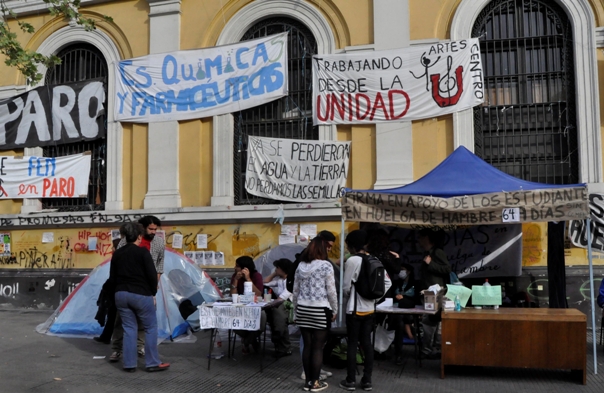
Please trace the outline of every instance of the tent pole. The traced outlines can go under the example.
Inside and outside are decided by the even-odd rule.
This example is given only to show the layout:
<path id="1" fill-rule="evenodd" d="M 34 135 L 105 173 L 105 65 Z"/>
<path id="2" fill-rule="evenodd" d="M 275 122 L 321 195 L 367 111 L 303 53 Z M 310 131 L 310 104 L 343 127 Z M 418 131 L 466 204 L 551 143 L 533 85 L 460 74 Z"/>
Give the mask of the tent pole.
<path id="1" fill-rule="evenodd" d="M 345 245 L 344 247 L 345 238 L 344 234 L 345 230 L 345 223 L 344 216 L 342 216 L 341 221 L 340 246 L 340 267 L 339 294 L 338 317 L 338 326 L 342 328 L 342 319 L 343 297 L 343 288 L 344 266 L 345 262 L 344 259 Z"/>
<path id="2" fill-rule="evenodd" d="M 590 280 L 591 302 L 591 314 L 592 334 L 593 354 L 594 370 L 594 374 L 597 375 L 597 362 L 596 333 L 595 310 L 594 293 L 595 295 L 594 288 L 593 263 L 592 256 L 592 250 L 591 227 L 591 218 L 587 218 L 587 241 L 588 245 L 587 249 L 588 251 L 589 273 Z"/>

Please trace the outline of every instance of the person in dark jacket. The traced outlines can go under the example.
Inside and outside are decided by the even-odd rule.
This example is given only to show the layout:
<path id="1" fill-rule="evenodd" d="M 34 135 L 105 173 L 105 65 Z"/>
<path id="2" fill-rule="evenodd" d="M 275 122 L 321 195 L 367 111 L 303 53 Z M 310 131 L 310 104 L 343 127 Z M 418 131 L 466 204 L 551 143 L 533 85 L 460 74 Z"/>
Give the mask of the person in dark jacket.
<path id="1" fill-rule="evenodd" d="M 150 253 L 146 248 L 139 247 L 144 229 L 140 223 L 126 223 L 119 229 L 124 236 L 127 244 L 114 253 L 111 261 L 109 281 L 115 292 L 115 304 L 122 321 L 124 332 L 123 355 L 123 370 L 129 372 L 136 372 L 137 358 L 137 340 L 138 322 L 139 320 L 145 332 L 145 356 L 146 370 L 150 372 L 167 370 L 170 364 L 160 362 L 157 345 L 157 323 L 155 303 L 155 297 L 158 286 L 158 278 L 157 271 Z"/>
<path id="2" fill-rule="evenodd" d="M 389 277 L 396 280 L 401 270 L 401 262 L 399 254 L 390 249 L 390 244 L 389 235 L 386 229 L 380 226 L 367 231 L 368 241 L 366 248 L 368 253 L 378 258 L 382 263 Z M 394 286 L 392 286 L 389 291 L 385 294 L 384 298 L 390 298 L 394 297 Z"/>
<path id="3" fill-rule="evenodd" d="M 445 288 L 449 280 L 451 269 L 447 259 L 446 255 L 442 249 L 442 231 L 437 232 L 430 229 L 422 229 L 418 235 L 418 243 L 426 252 L 420 268 L 420 290 L 426 290 L 431 286 L 437 284 Z M 440 334 L 438 333 L 442 309 L 437 315 L 424 315 L 422 318 L 422 324 L 424 333 L 423 338 L 423 347 L 421 356 L 427 359 L 440 359 Z"/>
<path id="4" fill-rule="evenodd" d="M 414 277 L 414 269 L 412 265 L 404 263 L 398 276 L 393 282 L 394 291 L 393 306 L 401 308 L 414 308 L 416 304 L 419 304 L 418 293 L 415 288 L 416 284 Z M 404 343 L 414 344 L 414 337 L 412 329 L 413 319 L 412 315 L 390 314 L 388 316 L 390 329 L 395 329 L 394 345 L 395 351 L 395 363 L 402 366 L 402 349 Z"/>

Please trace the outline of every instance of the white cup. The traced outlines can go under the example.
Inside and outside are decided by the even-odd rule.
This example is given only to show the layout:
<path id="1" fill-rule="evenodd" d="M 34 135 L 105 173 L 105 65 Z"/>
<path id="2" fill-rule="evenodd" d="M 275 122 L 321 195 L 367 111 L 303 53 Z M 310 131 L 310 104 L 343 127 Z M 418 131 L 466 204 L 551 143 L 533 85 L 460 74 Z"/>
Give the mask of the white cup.
<path id="1" fill-rule="evenodd" d="M 232 303 L 235 304 L 239 302 L 239 298 L 238 297 L 239 295 L 235 293 L 236 294 L 232 294 Z"/>
<path id="2" fill-rule="evenodd" d="M 267 304 L 268 303 L 272 301 L 272 297 L 271 294 L 264 294 L 264 300 Z"/>

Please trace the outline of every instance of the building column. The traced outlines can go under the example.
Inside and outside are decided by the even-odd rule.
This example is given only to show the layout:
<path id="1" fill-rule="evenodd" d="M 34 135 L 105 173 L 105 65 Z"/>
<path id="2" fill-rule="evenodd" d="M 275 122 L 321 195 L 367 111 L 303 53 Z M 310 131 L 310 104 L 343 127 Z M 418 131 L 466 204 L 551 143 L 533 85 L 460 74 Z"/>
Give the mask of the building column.
<path id="1" fill-rule="evenodd" d="M 144 208 L 168 208 L 181 207 L 181 199 L 179 191 L 179 126 L 177 120 L 165 122 L 148 124 L 148 188 L 144 203 Z M 147 0 L 150 7 L 149 18 L 150 46 L 149 50 L 150 54 L 174 51 L 180 50 L 180 28 L 181 0 Z"/>
<path id="2" fill-rule="evenodd" d="M 414 180 L 413 173 L 412 125 L 410 121 L 376 124 L 376 182 L 373 188 L 378 189 L 397 187 L 410 183 Z M 375 50 L 384 50 L 408 47 L 410 43 L 409 8 L 409 0 L 380 0 L 373 2 L 374 12 L 374 43 Z"/>

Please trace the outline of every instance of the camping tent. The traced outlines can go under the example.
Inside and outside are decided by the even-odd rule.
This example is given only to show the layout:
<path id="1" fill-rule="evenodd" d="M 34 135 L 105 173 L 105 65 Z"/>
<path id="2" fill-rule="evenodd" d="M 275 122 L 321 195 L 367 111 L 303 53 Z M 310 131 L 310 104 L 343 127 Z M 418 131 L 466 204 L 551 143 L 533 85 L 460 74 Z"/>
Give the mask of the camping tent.
<path id="1" fill-rule="evenodd" d="M 588 191 L 585 184 L 550 185 L 520 180 L 497 169 L 472 153 L 461 145 L 446 159 L 428 174 L 411 184 L 397 188 L 377 190 L 347 190 L 342 199 L 342 237 L 344 233 L 344 221 L 377 222 L 387 224 L 450 225 L 484 225 L 493 224 L 580 220 L 589 219 Z M 595 332 L 595 315 L 593 299 L 593 271 L 590 251 L 589 261 L 592 301 L 592 327 Z M 594 364 L 596 368 L 596 353 L 594 340 Z M 342 238 L 342 256 L 344 242 Z"/>
<path id="2" fill-rule="evenodd" d="M 200 268 L 190 259 L 170 249 L 166 249 L 164 259 L 164 273 L 161 277 L 159 289 L 156 298 L 157 303 L 158 341 L 162 341 L 168 338 L 175 338 L 187 332 L 190 324 L 182 318 L 178 307 L 183 300 L 190 299 L 194 306 L 205 302 L 211 302 L 223 296 L 207 273 Z M 97 308 L 96 302 L 102 286 L 109 276 L 110 259 L 95 267 L 63 302 L 45 323 L 38 325 L 36 330 L 40 333 L 65 337 L 91 337 L 100 335 L 103 329 L 95 319 Z M 189 317 L 191 323 L 196 323 L 197 314 Z"/>

